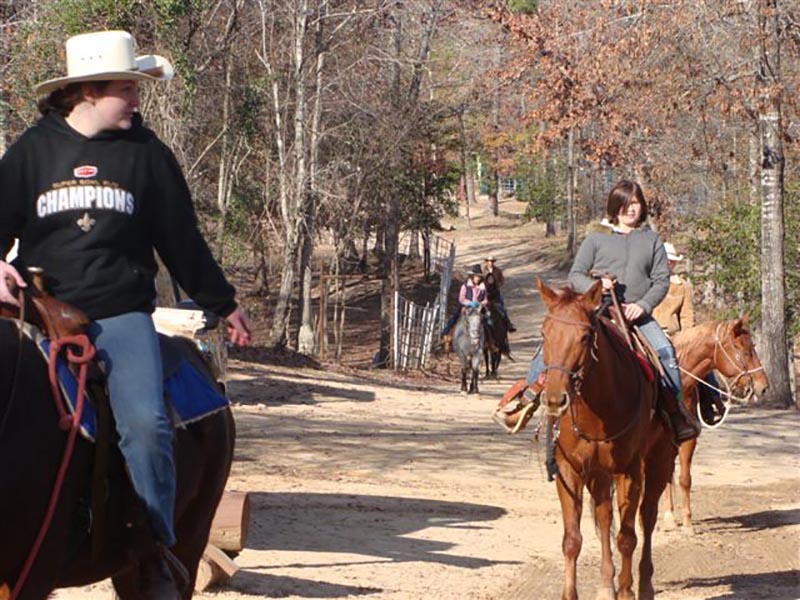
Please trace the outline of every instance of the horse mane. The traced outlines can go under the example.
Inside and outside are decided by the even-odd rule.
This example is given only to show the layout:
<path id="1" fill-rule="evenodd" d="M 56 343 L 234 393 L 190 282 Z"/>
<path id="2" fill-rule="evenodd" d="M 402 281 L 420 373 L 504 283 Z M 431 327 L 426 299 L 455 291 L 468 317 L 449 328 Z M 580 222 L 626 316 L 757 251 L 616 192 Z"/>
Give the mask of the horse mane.
<path id="1" fill-rule="evenodd" d="M 557 306 L 561 306 L 569 304 L 574 302 L 580 295 L 576 292 L 572 286 L 568 285 L 557 290 Z"/>

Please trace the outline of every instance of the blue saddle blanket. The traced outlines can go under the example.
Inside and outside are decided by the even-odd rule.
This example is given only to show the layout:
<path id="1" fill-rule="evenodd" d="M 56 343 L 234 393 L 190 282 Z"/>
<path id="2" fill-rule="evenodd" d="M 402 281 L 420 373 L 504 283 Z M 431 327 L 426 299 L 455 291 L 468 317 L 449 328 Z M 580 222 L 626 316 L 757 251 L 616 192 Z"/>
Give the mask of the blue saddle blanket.
<path id="1" fill-rule="evenodd" d="M 228 407 L 229 402 L 188 360 L 180 358 L 175 366 L 170 366 L 168 375 L 164 376 L 164 390 L 172 411 L 174 426 L 181 427 Z M 78 381 L 63 358 L 58 357 L 56 369 L 64 398 L 71 413 L 75 411 L 78 387 Z M 89 401 L 88 394 L 84 393 L 84 401 L 81 416 L 81 434 L 87 439 L 94 442 L 96 433 L 96 413 L 94 407 Z M 48 339 L 39 339 L 38 345 L 46 360 L 49 361 L 50 343 Z"/>

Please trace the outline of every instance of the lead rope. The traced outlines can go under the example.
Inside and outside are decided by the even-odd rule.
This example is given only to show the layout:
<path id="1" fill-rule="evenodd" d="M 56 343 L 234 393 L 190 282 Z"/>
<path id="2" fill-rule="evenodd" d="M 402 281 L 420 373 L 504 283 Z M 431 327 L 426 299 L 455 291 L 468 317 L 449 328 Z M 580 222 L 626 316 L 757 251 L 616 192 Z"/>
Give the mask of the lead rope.
<path id="1" fill-rule="evenodd" d="M 85 334 L 67 336 L 51 342 L 48 373 L 54 402 L 59 415 L 59 428 L 68 432 L 64 453 L 59 467 L 43 522 L 10 596 L 10 600 L 16 600 L 21 592 L 49 529 L 60 495 L 61 489 L 71 458 L 80 424 L 80 420 L 83 408 L 88 363 L 95 356 L 95 350 Z M 56 360 L 62 346 L 77 346 L 82 350 L 80 355 L 74 354 L 71 347 L 67 347 L 67 357 L 70 363 L 80 365 L 79 369 L 77 398 L 74 412 L 70 415 L 62 402 L 58 380 L 56 374 Z"/>

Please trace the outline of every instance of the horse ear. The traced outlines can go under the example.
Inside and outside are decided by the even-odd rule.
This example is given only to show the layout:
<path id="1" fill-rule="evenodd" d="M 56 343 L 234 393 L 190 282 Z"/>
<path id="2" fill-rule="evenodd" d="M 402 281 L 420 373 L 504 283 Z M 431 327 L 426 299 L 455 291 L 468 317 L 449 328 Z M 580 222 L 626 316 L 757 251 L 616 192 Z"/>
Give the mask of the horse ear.
<path id="1" fill-rule="evenodd" d="M 582 301 L 584 305 L 588 310 L 593 311 L 599 306 L 602 299 L 603 290 L 602 285 L 602 281 L 598 279 L 592 286 L 582 297 Z"/>
<path id="2" fill-rule="evenodd" d="M 558 298 L 558 294 L 544 283 L 541 278 L 537 277 L 537 287 L 541 297 L 545 303 L 548 308 L 549 308 L 555 303 Z"/>
<path id="3" fill-rule="evenodd" d="M 739 319 L 734 322 L 732 329 L 732 334 L 736 337 L 748 332 L 749 319 L 749 315 L 745 314 Z"/>

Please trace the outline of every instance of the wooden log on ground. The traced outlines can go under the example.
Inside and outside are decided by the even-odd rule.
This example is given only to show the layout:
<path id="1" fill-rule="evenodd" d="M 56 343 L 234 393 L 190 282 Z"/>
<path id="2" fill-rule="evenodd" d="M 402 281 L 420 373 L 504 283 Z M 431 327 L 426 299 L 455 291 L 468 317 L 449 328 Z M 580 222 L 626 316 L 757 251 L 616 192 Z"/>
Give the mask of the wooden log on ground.
<path id="1" fill-rule="evenodd" d="M 195 585 L 195 592 L 203 592 L 213 586 L 220 585 L 232 577 L 239 569 L 238 565 L 231 559 L 222 550 L 211 544 L 208 544 L 198 567 L 197 575 Z"/>
<path id="2" fill-rule="evenodd" d="M 209 544 L 229 553 L 239 553 L 245 546 L 249 529 L 250 511 L 249 495 L 245 492 L 231 491 L 225 491 L 218 507 L 214 518 L 212 522 L 209 540 Z"/>

